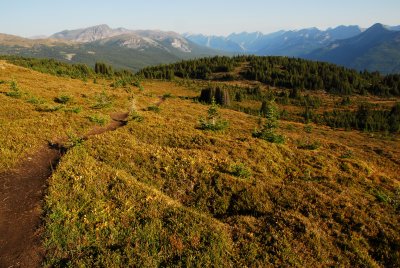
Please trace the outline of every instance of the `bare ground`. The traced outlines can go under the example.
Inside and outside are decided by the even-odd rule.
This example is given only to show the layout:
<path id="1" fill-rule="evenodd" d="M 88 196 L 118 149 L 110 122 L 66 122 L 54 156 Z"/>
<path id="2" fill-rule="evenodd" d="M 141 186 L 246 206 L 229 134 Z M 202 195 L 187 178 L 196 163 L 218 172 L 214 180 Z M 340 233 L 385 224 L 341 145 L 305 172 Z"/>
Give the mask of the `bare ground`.
<path id="1" fill-rule="evenodd" d="M 44 146 L 34 154 L 21 160 L 21 163 L 14 169 L 0 174 L 0 268 L 19 267 L 40 267 L 42 263 L 45 252 L 41 244 L 41 226 L 42 204 L 47 180 L 51 175 L 53 170 L 56 166 L 65 151 L 65 147 L 61 143 Z M 111 114 L 112 122 L 105 127 L 96 127 L 82 137 L 86 139 L 93 135 L 98 135 L 108 131 L 112 131 L 126 124 L 127 113 L 115 113 Z"/>

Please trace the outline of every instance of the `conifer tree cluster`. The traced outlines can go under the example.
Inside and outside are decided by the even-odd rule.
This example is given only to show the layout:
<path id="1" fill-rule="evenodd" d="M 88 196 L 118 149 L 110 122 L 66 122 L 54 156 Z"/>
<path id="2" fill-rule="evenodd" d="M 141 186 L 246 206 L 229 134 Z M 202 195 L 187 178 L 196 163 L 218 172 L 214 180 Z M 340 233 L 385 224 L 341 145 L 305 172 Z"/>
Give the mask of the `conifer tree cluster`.
<path id="1" fill-rule="evenodd" d="M 162 79 L 171 80 L 176 76 L 181 78 L 194 79 L 209 79 L 209 76 L 214 73 L 224 73 L 232 71 L 243 59 L 239 57 L 225 57 L 215 56 L 217 57 L 197 59 L 195 60 L 183 61 L 178 63 L 145 68 L 140 71 L 139 70 L 139 74 L 146 78 L 157 79 Z"/>
<path id="2" fill-rule="evenodd" d="M 110 76 L 114 73 L 113 70 L 112 66 L 106 64 L 101 62 L 96 62 L 95 65 L 95 73 L 98 74 L 106 75 Z"/>
<path id="3" fill-rule="evenodd" d="M 40 72 L 63 77 L 70 77 L 76 79 L 85 79 L 93 77 L 94 73 L 93 69 L 84 64 L 71 64 L 62 62 L 52 59 L 42 59 L 28 58 L 17 56 L 0 56 L 0 59 L 4 59 L 13 64 L 34 70 Z"/>
<path id="4" fill-rule="evenodd" d="M 331 127 L 336 128 L 355 129 L 365 131 L 386 131 L 394 133 L 400 132 L 400 103 L 396 103 L 390 110 L 374 109 L 371 105 L 365 104 L 361 104 L 356 111 L 348 110 L 334 110 L 331 112 L 324 112 L 323 119 L 324 123 Z"/>
<path id="5" fill-rule="evenodd" d="M 224 106 L 228 106 L 231 104 L 229 92 L 228 92 L 227 88 L 225 88 L 217 86 L 218 87 L 210 87 L 202 90 L 199 99 L 200 102 L 210 103 L 214 100 L 217 104 Z"/>

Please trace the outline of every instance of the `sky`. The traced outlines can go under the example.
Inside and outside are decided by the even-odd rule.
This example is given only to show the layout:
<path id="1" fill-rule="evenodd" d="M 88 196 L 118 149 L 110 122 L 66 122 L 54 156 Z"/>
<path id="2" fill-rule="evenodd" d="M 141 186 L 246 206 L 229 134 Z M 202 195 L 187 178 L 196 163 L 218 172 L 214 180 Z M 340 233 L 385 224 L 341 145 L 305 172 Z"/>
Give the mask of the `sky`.
<path id="1" fill-rule="evenodd" d="M 198 33 L 220 35 L 227 35 L 233 32 L 256 31 L 268 33 L 280 30 L 292 30 L 313 27 L 324 29 L 341 25 L 358 25 L 365 28 L 379 22 L 388 25 L 400 25 L 400 0 L 0 0 L 0 33 L 12 34 L 27 37 L 39 35 L 49 35 L 67 29 L 74 29 L 87 27 L 100 24 L 107 24 L 113 28 L 122 27 L 134 30 L 139 29 L 154 29 L 170 31 L 181 33 Z"/>

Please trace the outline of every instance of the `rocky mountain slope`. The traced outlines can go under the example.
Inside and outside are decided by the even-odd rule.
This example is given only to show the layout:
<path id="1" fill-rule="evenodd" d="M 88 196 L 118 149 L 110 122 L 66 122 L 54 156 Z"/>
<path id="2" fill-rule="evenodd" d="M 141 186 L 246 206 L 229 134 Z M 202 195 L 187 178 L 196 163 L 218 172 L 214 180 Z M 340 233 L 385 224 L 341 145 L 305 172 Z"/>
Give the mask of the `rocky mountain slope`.
<path id="1" fill-rule="evenodd" d="M 28 56 L 28 57 L 51 58 L 78 63 L 85 63 L 93 66 L 96 61 L 104 61 L 118 68 L 130 69 L 136 71 L 145 66 L 164 63 L 168 63 L 180 60 L 204 56 L 210 56 L 227 53 L 200 46 L 186 39 L 177 33 L 151 30 L 147 30 L 135 31 L 122 28 L 113 29 L 106 25 L 99 25 L 87 28 L 74 30 L 66 30 L 55 34 L 46 39 L 38 39 L 34 40 L 10 35 L 0 35 L 0 54 Z"/>
<path id="2" fill-rule="evenodd" d="M 371 27 L 359 35 L 348 39 L 340 40 L 331 43 L 327 46 L 316 50 L 303 57 L 310 59 L 331 62 L 333 63 L 360 70 L 366 69 L 372 71 L 378 70 L 385 73 L 396 73 L 400 72 L 400 31 L 392 31 L 392 29 L 381 24 L 376 24 Z"/>
<path id="3" fill-rule="evenodd" d="M 111 28 L 106 25 L 101 25 L 56 33 L 45 39 L 30 39 L 9 35 L 0 34 L 0 54 L 28 56 L 28 57 L 51 58 L 78 63 L 85 63 L 93 66 L 96 61 L 104 61 L 118 68 L 130 69 L 135 71 L 150 65 L 175 62 L 184 59 L 196 58 L 204 56 L 243 54 L 272 55 L 298 57 L 334 63 L 359 70 L 379 71 L 385 73 L 394 73 L 399 72 L 400 50 L 398 34 L 399 26 L 384 26 L 379 23 L 366 30 L 356 26 L 340 26 L 322 31 L 316 28 L 311 28 L 292 31 L 280 31 L 269 34 L 264 34 L 260 32 L 246 33 L 233 33 L 227 36 L 211 36 L 191 34 L 179 34 L 171 31 L 147 30 L 130 30 L 123 28 Z"/>

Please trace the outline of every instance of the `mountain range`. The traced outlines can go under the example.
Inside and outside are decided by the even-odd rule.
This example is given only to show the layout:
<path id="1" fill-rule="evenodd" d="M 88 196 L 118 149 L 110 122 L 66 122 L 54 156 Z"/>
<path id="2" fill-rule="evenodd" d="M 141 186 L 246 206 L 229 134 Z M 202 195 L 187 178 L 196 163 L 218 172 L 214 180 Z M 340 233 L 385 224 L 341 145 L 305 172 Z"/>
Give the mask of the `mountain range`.
<path id="1" fill-rule="evenodd" d="M 149 65 L 175 62 L 180 60 L 205 56 L 222 55 L 248 54 L 297 57 L 334 63 L 359 70 L 379 71 L 385 73 L 400 72 L 400 26 L 385 26 L 378 23 L 367 29 L 363 29 L 358 26 L 340 26 L 323 30 L 312 28 L 277 32 L 266 34 L 259 32 L 251 32 L 233 33 L 226 36 L 211 36 L 199 34 L 180 34 L 168 31 L 148 30 L 131 30 L 123 28 L 111 28 L 104 24 L 86 28 L 58 32 L 46 38 L 34 39 L 29 39 L 16 36 L 0 34 L 0 54 L 14 54 L 23 56 L 53 58 L 60 60 L 85 63 L 92 65 L 97 61 L 104 61 L 113 65 L 118 68 L 127 68 L 135 71 Z"/>
<path id="2" fill-rule="evenodd" d="M 118 68 L 130 69 L 136 71 L 146 66 L 158 64 L 175 62 L 184 59 L 214 55 L 227 54 L 202 46 L 198 45 L 174 32 L 168 32 L 149 30 L 143 30 L 135 31 L 122 28 L 113 29 L 106 25 L 100 25 L 87 28 L 72 30 L 66 30 L 54 34 L 47 38 L 37 39 L 31 39 L 10 35 L 0 34 L 0 54 L 28 56 L 26 57 L 50 58 L 77 63 L 85 63 L 93 66 L 98 61 L 103 61 L 111 64 Z"/>
<path id="3" fill-rule="evenodd" d="M 341 26 L 334 28 L 330 28 L 324 31 L 314 28 L 303 29 L 294 31 L 280 31 L 268 34 L 264 34 L 260 32 L 246 33 L 248 32 L 234 33 L 227 36 L 212 36 L 184 34 L 186 38 L 196 43 L 210 48 L 240 53 L 250 53 L 258 55 L 299 56 L 329 43 L 335 40 L 352 37 L 361 33 L 362 29 L 357 26 Z"/>
<path id="4" fill-rule="evenodd" d="M 315 28 L 310 28 L 292 31 L 279 31 L 268 34 L 264 34 L 260 32 L 249 33 L 245 32 L 231 34 L 227 36 L 208 36 L 200 34 L 184 34 L 185 37 L 197 44 L 221 51 L 227 51 L 239 54 L 250 54 L 261 55 L 299 57 L 319 61 L 324 61 L 359 70 L 379 71 L 383 73 L 400 73 L 400 26 L 387 26 L 377 23 L 367 29 L 363 29 L 358 26 L 339 26 L 335 28 L 329 28 L 325 31 Z"/>
<path id="5" fill-rule="evenodd" d="M 325 61 L 341 65 L 360 70 L 366 69 L 371 71 L 378 70 L 384 73 L 400 73 L 400 31 L 394 31 L 387 27 L 385 27 L 381 24 L 375 24 L 364 32 L 351 38 L 336 41 L 329 44 L 329 45 L 316 50 L 303 57 L 314 60 Z"/>

